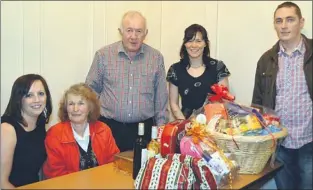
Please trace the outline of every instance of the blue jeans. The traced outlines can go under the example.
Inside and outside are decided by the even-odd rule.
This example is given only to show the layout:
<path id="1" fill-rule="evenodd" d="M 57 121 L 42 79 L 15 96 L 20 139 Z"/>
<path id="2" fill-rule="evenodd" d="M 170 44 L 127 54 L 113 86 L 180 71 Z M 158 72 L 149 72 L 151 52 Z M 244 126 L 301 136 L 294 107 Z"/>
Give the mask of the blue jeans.
<path id="1" fill-rule="evenodd" d="M 283 167 L 280 171 L 278 171 L 275 177 L 276 184 L 278 189 L 312 189 L 312 152 L 313 154 L 312 147 L 313 149 L 312 142 L 305 145 L 298 149 L 289 149 L 282 146 L 279 146 L 277 154 L 277 160 L 285 165 Z"/>

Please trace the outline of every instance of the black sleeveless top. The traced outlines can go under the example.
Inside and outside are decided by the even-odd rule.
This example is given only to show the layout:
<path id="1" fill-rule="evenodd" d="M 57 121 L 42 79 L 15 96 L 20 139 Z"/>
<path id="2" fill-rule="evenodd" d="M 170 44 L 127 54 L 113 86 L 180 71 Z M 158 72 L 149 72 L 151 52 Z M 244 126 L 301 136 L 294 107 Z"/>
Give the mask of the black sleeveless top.
<path id="1" fill-rule="evenodd" d="M 213 93 L 211 89 L 212 85 L 217 83 L 225 77 L 229 76 L 230 73 L 225 65 L 222 61 L 214 60 L 216 59 L 208 58 L 205 70 L 203 74 L 198 77 L 194 77 L 189 74 L 185 66 L 180 62 L 173 64 L 169 69 L 167 75 L 167 81 L 173 84 L 178 87 L 179 95 L 181 96 L 182 106 L 182 112 L 187 119 L 192 114 L 193 110 L 198 109 L 203 106 L 208 93 Z"/>
<path id="2" fill-rule="evenodd" d="M 10 183 L 17 187 L 32 183 L 39 181 L 39 177 L 38 173 L 43 164 L 46 159 L 46 153 L 44 141 L 46 136 L 45 123 L 44 121 L 37 123 L 37 127 L 33 131 L 27 132 L 24 129 L 13 117 L 7 116 L 1 116 L 1 123 L 7 123 L 11 124 L 14 128 L 16 133 L 17 141 L 14 153 L 11 172 L 9 178 Z M 5 135 L 4 133 L 0 135 Z"/>

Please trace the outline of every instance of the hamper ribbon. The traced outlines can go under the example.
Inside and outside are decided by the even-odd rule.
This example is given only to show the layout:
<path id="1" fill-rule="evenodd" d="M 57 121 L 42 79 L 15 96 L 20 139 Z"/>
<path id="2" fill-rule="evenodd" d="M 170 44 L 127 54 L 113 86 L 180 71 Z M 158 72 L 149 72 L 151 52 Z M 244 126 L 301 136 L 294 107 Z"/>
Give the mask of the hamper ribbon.
<path id="1" fill-rule="evenodd" d="M 222 85 L 216 84 L 215 84 L 211 86 L 212 91 L 217 95 L 214 95 L 209 97 L 209 101 L 214 102 L 222 102 L 223 99 L 231 101 L 235 100 L 235 96 L 231 95 L 229 92 L 228 88 Z"/>

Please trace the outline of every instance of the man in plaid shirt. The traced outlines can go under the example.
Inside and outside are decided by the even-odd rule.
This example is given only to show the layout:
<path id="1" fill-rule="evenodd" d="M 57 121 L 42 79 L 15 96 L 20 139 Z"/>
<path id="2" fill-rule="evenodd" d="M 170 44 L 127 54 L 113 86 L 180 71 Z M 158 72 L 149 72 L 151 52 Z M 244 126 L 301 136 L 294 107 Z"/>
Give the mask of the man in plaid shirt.
<path id="1" fill-rule="evenodd" d="M 277 7 L 274 14 L 274 26 L 278 36 L 279 40 L 273 47 L 262 55 L 258 62 L 255 77 L 255 82 L 252 103 L 261 105 L 275 109 L 281 120 L 281 124 L 288 129 L 288 135 L 278 148 L 277 153 L 277 160 L 283 163 L 284 167 L 277 174 L 275 179 L 278 189 L 312 189 L 312 39 L 308 39 L 305 35 L 301 34 L 301 30 L 304 25 L 304 19 L 299 8 L 295 3 L 289 2 L 284 2 Z"/>
<path id="2" fill-rule="evenodd" d="M 146 25 L 146 20 L 141 13 L 134 11 L 130 11 L 124 14 L 119 31 L 122 37 L 122 40 L 106 46 L 98 50 L 95 54 L 94 59 L 86 79 L 86 83 L 98 94 L 101 106 L 101 115 L 100 120 L 106 123 L 111 129 L 117 145 L 121 152 L 128 150 L 132 150 L 134 142 L 138 133 L 138 123 L 142 121 L 145 125 L 145 139 L 150 142 L 151 136 L 151 127 L 154 125 L 162 125 L 166 123 L 168 118 L 168 95 L 163 56 L 159 51 L 143 43 L 148 31 Z"/>

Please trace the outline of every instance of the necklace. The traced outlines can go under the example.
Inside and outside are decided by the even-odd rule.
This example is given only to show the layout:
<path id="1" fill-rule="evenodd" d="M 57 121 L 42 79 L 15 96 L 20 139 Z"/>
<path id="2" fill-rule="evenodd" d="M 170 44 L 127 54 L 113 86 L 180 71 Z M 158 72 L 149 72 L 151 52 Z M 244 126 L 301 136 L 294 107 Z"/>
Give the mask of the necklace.
<path id="1" fill-rule="evenodd" d="M 205 64 L 202 64 L 198 66 L 189 66 L 192 68 L 199 68 L 203 66 Z"/>

